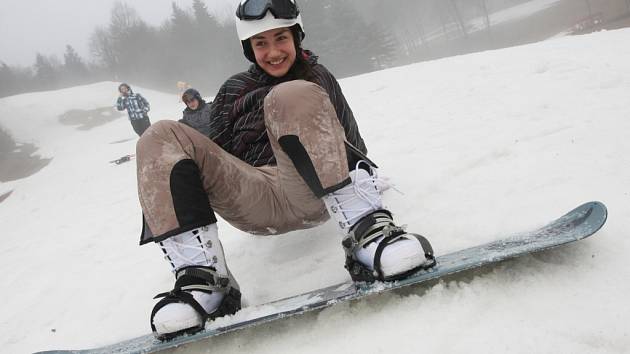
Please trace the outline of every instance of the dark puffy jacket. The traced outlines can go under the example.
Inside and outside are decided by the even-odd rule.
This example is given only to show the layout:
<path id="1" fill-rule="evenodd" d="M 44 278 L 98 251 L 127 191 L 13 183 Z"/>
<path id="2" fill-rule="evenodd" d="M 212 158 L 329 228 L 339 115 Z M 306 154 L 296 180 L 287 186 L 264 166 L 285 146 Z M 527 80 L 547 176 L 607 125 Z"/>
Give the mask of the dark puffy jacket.
<path id="1" fill-rule="evenodd" d="M 211 105 L 200 99 L 199 106 L 196 110 L 192 110 L 187 107 L 183 112 L 183 117 L 180 122 L 184 123 L 194 128 L 206 136 L 210 136 L 210 123 Z"/>
<path id="2" fill-rule="evenodd" d="M 276 163 L 268 138 L 264 122 L 263 103 L 265 97 L 273 86 L 292 79 L 290 77 L 276 78 L 272 77 L 253 64 L 248 71 L 237 74 L 228 79 L 220 89 L 211 105 L 211 118 L 208 136 L 225 150 L 253 166 L 259 166 Z M 323 87 L 328 94 L 335 109 L 340 122 L 345 131 L 346 140 L 366 155 L 367 150 L 351 110 L 335 77 L 322 65 L 317 63 L 317 57 L 306 51 L 317 84 Z"/>

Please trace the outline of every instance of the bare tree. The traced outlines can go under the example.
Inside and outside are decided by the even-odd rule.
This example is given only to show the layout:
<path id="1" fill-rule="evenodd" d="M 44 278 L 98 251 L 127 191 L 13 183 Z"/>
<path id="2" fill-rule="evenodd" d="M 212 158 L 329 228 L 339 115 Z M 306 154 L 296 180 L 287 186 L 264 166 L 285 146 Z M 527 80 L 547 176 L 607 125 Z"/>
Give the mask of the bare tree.
<path id="1" fill-rule="evenodd" d="M 593 16 L 592 8 L 591 5 L 590 0 L 585 0 L 585 1 L 588 11 L 589 18 L 592 18 Z"/>
<path id="2" fill-rule="evenodd" d="M 490 25 L 491 25 L 489 13 L 487 4 L 487 0 L 480 0 L 480 4 L 483 11 L 484 16 L 484 20 L 486 27 L 487 30 L 490 31 Z"/>
<path id="3" fill-rule="evenodd" d="M 138 24 L 140 20 L 136 12 L 126 4 L 122 2 L 116 2 L 111 11 L 110 18 L 110 22 L 107 28 L 97 27 L 90 38 L 90 48 L 92 55 L 110 70 L 116 73 L 120 68 L 123 54 L 124 55 L 122 46 L 127 42 L 129 30 Z"/>
<path id="4" fill-rule="evenodd" d="M 459 9 L 457 5 L 456 0 L 450 0 L 449 2 L 451 6 L 453 12 L 455 16 L 456 22 L 458 25 L 460 29 L 463 36 L 467 38 L 468 34 L 466 30 L 466 26 L 464 22 Z"/>
<path id="5" fill-rule="evenodd" d="M 92 34 L 89 41 L 89 45 L 92 56 L 97 59 L 98 62 L 109 70 L 115 70 L 118 62 L 117 58 L 114 52 L 114 48 L 112 44 L 112 39 L 106 29 L 102 27 L 97 27 Z"/>
<path id="6" fill-rule="evenodd" d="M 128 30 L 140 24 L 142 21 L 135 10 L 124 2 L 118 1 L 114 5 L 111 11 L 111 17 L 109 27 L 110 32 L 115 38 L 121 36 L 125 36 Z"/>

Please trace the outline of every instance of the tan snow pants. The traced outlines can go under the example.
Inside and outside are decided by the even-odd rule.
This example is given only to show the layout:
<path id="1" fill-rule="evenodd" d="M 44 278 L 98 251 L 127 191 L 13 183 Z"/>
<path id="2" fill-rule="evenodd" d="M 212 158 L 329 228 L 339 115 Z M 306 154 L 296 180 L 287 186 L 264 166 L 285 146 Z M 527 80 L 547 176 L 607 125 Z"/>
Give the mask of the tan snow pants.
<path id="1" fill-rule="evenodd" d="M 286 136 L 296 136 L 308 154 L 318 178 L 325 189 L 343 185 L 349 182 L 348 162 L 344 144 L 345 134 L 327 94 L 323 88 L 311 82 L 298 80 L 276 85 L 264 99 L 264 118 L 269 139 L 277 162 L 275 166 L 253 167 L 227 152 L 205 136 L 184 124 L 173 121 L 161 121 L 154 124 L 143 134 L 137 144 L 137 173 L 139 197 L 145 221 L 141 243 L 161 240 L 171 236 L 215 221 L 214 216 L 191 218 L 178 214 L 175 201 L 183 198 L 174 195 L 172 182 L 174 166 L 183 161 L 190 161 L 198 168 L 199 190 L 191 193 L 204 193 L 211 208 L 225 220 L 240 230 L 259 235 L 277 234 L 317 226 L 329 218 L 322 200 L 316 196 L 296 169 L 292 160 L 283 149 L 278 140 Z"/>

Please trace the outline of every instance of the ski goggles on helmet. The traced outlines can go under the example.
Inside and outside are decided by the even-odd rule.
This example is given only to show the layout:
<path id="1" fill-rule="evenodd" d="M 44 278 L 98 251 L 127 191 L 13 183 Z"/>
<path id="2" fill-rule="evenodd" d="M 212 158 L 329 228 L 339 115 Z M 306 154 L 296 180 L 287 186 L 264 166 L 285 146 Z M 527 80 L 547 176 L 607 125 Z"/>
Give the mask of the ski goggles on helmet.
<path id="1" fill-rule="evenodd" d="M 263 19 L 268 11 L 272 13 L 275 18 L 280 19 L 296 19 L 300 12 L 295 0 L 245 0 L 240 3 L 237 9 L 236 16 L 241 20 L 258 20 Z"/>

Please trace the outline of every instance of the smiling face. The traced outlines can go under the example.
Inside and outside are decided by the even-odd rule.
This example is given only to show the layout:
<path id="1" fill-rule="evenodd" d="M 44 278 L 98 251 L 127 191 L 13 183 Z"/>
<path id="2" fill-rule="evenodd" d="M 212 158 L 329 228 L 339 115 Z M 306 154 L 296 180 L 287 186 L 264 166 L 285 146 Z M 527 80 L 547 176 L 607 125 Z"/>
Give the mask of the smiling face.
<path id="1" fill-rule="evenodd" d="M 270 30 L 257 34 L 249 39 L 254 52 L 257 64 L 268 74 L 275 77 L 281 77 L 286 75 L 296 60 L 296 50 L 292 32 L 287 28 L 279 28 Z"/>

